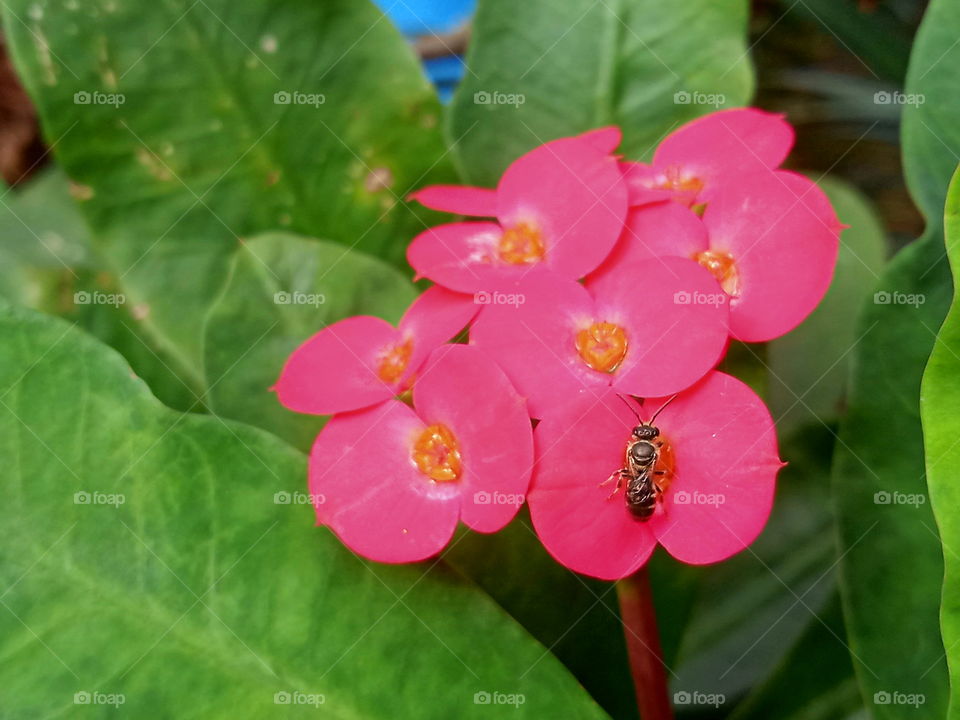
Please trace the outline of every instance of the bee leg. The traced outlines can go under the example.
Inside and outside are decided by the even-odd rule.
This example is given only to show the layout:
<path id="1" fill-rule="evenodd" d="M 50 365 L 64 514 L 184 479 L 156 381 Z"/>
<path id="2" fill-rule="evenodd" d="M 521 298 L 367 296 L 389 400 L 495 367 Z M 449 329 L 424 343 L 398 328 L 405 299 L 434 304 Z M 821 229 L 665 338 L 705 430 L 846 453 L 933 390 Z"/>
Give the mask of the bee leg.
<path id="1" fill-rule="evenodd" d="M 614 490 L 607 498 L 607 500 L 612 499 L 621 489 L 626 470 L 620 469 L 610 474 L 608 478 L 599 485 L 599 487 L 603 487 L 616 479 L 616 485 Z"/>

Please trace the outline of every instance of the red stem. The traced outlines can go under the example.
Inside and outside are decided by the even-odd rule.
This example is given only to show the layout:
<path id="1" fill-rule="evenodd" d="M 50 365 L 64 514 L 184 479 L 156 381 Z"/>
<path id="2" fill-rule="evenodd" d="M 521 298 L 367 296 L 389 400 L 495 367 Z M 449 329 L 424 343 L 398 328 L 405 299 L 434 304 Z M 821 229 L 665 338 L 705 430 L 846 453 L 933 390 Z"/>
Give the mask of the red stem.
<path id="1" fill-rule="evenodd" d="M 646 568 L 642 568 L 634 574 L 620 581 L 616 585 L 630 665 L 641 720 L 673 720 L 673 713 L 669 697 L 666 670 L 663 660 L 649 577 Z"/>

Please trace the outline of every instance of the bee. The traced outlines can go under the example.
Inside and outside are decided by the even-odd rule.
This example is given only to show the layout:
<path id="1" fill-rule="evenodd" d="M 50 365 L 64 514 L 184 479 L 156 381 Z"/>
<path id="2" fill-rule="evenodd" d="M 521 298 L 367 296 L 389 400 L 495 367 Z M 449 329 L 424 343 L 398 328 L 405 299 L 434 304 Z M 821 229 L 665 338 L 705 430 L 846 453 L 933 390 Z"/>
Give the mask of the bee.
<path id="1" fill-rule="evenodd" d="M 653 514 L 659 501 L 668 484 L 661 479 L 668 473 L 664 470 L 657 468 L 664 442 L 659 439 L 660 431 L 654 424 L 658 415 L 675 399 L 675 395 L 663 404 L 646 423 L 642 421 L 634 408 L 622 397 L 618 396 L 629 407 L 636 417 L 638 424 L 633 429 L 625 448 L 624 466 L 614 472 L 600 485 L 602 486 L 616 480 L 616 487 L 607 500 L 611 499 L 619 492 L 626 480 L 625 502 L 627 509 L 637 520 L 647 521 Z"/>

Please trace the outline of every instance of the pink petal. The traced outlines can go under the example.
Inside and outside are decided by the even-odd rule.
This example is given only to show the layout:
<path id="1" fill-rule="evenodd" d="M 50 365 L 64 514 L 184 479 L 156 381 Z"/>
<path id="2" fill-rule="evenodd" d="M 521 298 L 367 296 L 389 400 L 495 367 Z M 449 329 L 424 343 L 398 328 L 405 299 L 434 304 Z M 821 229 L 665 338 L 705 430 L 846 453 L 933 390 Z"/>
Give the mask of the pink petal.
<path id="1" fill-rule="evenodd" d="M 629 209 L 624 230 L 616 246 L 601 266 L 588 277 L 588 282 L 608 273 L 617 272 L 619 267 L 627 263 L 657 257 L 675 256 L 690 258 L 708 248 L 709 240 L 706 228 L 698 216 L 681 204 L 670 202 L 659 202 Z"/>
<path id="2" fill-rule="evenodd" d="M 781 116 L 750 108 L 718 111 L 692 121 L 670 134 L 655 151 L 653 165 L 659 169 L 675 166 L 681 167 L 704 180 L 710 189 L 701 194 L 701 199 L 711 199 L 713 188 L 719 181 L 762 169 L 773 169 L 781 164 L 793 146 L 794 134 L 792 127 Z"/>
<path id="3" fill-rule="evenodd" d="M 323 415 L 362 408 L 382 401 L 393 396 L 402 383 L 385 383 L 377 374 L 381 352 L 401 340 L 401 332 L 380 318 L 368 316 L 355 316 L 340 321 L 325 328 L 304 342 L 287 360 L 274 388 L 281 403 L 288 408 L 298 412 Z"/>
<path id="4" fill-rule="evenodd" d="M 623 467 L 625 447 L 636 421 L 634 416 L 613 391 L 605 390 L 600 397 L 585 396 L 555 410 L 553 414 L 540 422 L 534 432 L 537 461 L 528 503 L 536 532 L 546 548 L 557 561 L 574 571 L 606 580 L 616 580 L 630 575 L 645 563 L 656 545 L 650 524 L 636 520 L 625 507 L 623 489 L 611 498 L 616 483 L 599 486 L 610 474 Z"/>
<path id="5" fill-rule="evenodd" d="M 440 286 L 433 286 L 421 294 L 410 306 L 399 323 L 400 332 L 413 340 L 413 350 L 409 363 L 410 371 L 415 372 L 434 349 L 455 337 L 473 318 L 480 308 L 473 296 L 450 291 Z"/>
<path id="6" fill-rule="evenodd" d="M 772 418 L 762 400 L 744 383 L 726 374 L 714 372 L 693 388 L 677 397 L 657 418 L 656 424 L 674 452 L 676 472 L 662 500 L 662 511 L 648 521 L 658 540 L 677 559 L 694 565 L 718 562 L 747 547 L 763 529 L 772 508 L 776 474 L 783 465 L 778 457 L 776 436 Z M 650 398 L 643 403 L 645 417 L 665 402 L 666 398 Z"/>
<path id="7" fill-rule="evenodd" d="M 475 217 L 495 217 L 497 212 L 497 196 L 495 190 L 477 187 L 448 185 L 437 185 L 424 188 L 409 195 L 409 199 L 417 201 L 429 208 L 441 211 Z"/>
<path id="8" fill-rule="evenodd" d="M 529 485 L 533 460 L 533 443 L 531 426 L 524 399 L 519 396 L 502 370 L 477 349 L 462 345 L 448 345 L 433 351 L 414 389 L 414 402 L 417 413 L 426 424 L 443 424 L 451 430 L 459 442 L 463 460 L 460 517 L 466 525 L 479 532 L 494 532 L 505 526 L 514 516 L 524 501 Z"/>
<path id="9" fill-rule="evenodd" d="M 460 499 L 458 490 L 453 483 L 435 483 L 420 473 L 411 459 L 411 444 L 425 425 L 409 407 L 394 399 L 372 408 L 334 416 L 317 437 L 310 456 L 309 485 L 315 504 L 319 524 L 328 525 L 351 550 L 374 561 L 392 563 L 415 562 L 435 555 L 448 543 L 456 526 Z"/>
<path id="10" fill-rule="evenodd" d="M 709 232 L 711 249 L 728 252 L 735 260 L 740 279 L 741 294 L 731 302 L 730 322 L 731 334 L 738 339 L 749 342 L 766 341 L 782 335 L 795 327 L 815 308 L 829 287 L 837 257 L 840 225 L 822 192 L 809 180 L 792 173 L 778 171 L 752 175 L 741 179 L 737 186 L 724 188 L 706 210 L 703 220 Z"/>
<path id="11" fill-rule="evenodd" d="M 588 368 L 577 354 L 575 339 L 577 328 L 592 323 L 595 312 L 590 295 L 580 283 L 547 273 L 538 273 L 524 280 L 515 293 L 522 301 L 515 305 L 493 304 L 486 306 L 469 331 L 471 343 L 485 353 L 503 369 L 521 395 L 526 397 L 531 417 L 542 417 L 555 406 L 564 403 L 581 392 L 591 393 L 610 385 L 611 377 Z"/>
<path id="12" fill-rule="evenodd" d="M 613 153 L 620 143 L 622 139 L 622 133 L 619 127 L 613 126 L 609 126 L 589 131 L 581 134 L 579 138 L 587 142 L 593 147 L 600 152 L 608 155 Z"/>
<path id="13" fill-rule="evenodd" d="M 627 209 L 627 190 L 616 159 L 597 149 L 598 137 L 608 143 L 613 130 L 602 130 L 599 135 L 559 139 L 541 146 L 519 158 L 504 173 L 497 188 L 500 223 L 506 228 L 523 223 L 537 227 L 543 235 L 546 255 L 545 262 L 552 271 L 571 279 L 579 279 L 599 265 L 614 245 L 621 231 Z"/>
<path id="14" fill-rule="evenodd" d="M 493 223 L 470 222 L 440 225 L 420 233 L 410 244 L 407 251 L 407 259 L 419 277 L 425 277 L 446 288 L 463 293 L 490 292 L 516 281 L 531 270 L 532 265 L 511 265 L 501 262 L 497 255 L 497 246 L 502 235 L 500 226 Z"/>
<path id="15" fill-rule="evenodd" d="M 628 353 L 614 376 L 613 386 L 622 392 L 645 397 L 675 393 L 695 383 L 717 364 L 724 352 L 728 337 L 728 298 L 712 275 L 695 261 L 685 258 L 665 257 L 627 263 L 589 282 L 587 287 L 595 298 L 597 317 L 625 327 L 628 338 Z"/>

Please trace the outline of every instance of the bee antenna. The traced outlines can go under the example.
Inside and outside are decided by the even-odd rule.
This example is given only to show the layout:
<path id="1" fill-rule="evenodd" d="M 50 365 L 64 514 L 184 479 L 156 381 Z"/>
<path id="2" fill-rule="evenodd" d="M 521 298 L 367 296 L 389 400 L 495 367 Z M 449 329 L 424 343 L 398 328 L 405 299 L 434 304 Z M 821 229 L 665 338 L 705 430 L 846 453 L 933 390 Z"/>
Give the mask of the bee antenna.
<path id="1" fill-rule="evenodd" d="M 652 425 L 655 420 L 660 413 L 676 398 L 678 394 L 675 394 L 670 398 L 656 411 L 647 424 Z"/>
<path id="2" fill-rule="evenodd" d="M 618 392 L 617 396 L 628 408 L 633 413 L 637 420 L 638 424 L 644 424 L 635 408 L 621 395 Z"/>

